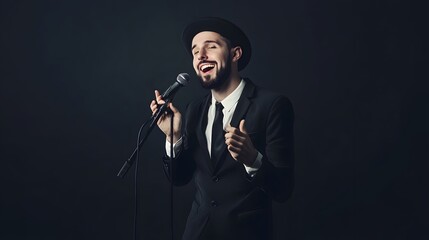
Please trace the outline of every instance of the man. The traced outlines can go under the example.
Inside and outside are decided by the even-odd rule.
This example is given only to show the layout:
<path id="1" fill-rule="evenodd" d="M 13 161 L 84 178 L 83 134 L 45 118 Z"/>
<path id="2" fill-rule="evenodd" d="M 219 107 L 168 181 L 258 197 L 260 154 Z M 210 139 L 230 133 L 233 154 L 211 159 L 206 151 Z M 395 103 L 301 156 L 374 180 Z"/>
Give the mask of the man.
<path id="1" fill-rule="evenodd" d="M 171 162 L 168 157 L 164 157 L 165 173 L 175 185 L 187 184 L 193 177 L 196 188 L 196 192 L 183 237 L 184 240 L 193 239 L 272 239 L 272 200 L 282 202 L 288 200 L 293 188 L 293 112 L 291 104 L 287 98 L 257 87 L 248 79 L 240 78 L 239 71 L 246 67 L 251 55 L 251 46 L 247 37 L 237 26 L 226 20 L 217 18 L 203 18 L 192 23 L 184 30 L 182 38 L 186 48 L 193 55 L 193 66 L 202 86 L 211 90 L 211 94 L 190 104 L 187 108 L 183 122 L 180 111 L 170 102 L 169 106 L 174 116 L 173 136 L 170 136 L 170 122 L 171 114 L 164 114 L 158 121 L 159 128 L 165 133 L 167 154 L 169 153 L 171 137 L 174 144 L 173 158 Z M 159 104 L 165 104 L 158 91 L 154 91 L 156 99 L 150 105 L 153 114 L 157 111 Z"/>

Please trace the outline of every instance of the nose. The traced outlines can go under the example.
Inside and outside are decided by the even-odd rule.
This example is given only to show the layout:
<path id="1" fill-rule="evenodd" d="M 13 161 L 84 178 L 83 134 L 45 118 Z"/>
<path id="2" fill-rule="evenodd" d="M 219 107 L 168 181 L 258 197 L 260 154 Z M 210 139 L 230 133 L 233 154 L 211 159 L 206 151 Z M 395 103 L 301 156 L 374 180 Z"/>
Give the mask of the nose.
<path id="1" fill-rule="evenodd" d="M 206 60 L 207 58 L 206 51 L 203 49 L 201 49 L 198 54 L 198 60 L 202 61 L 200 60 Z"/>

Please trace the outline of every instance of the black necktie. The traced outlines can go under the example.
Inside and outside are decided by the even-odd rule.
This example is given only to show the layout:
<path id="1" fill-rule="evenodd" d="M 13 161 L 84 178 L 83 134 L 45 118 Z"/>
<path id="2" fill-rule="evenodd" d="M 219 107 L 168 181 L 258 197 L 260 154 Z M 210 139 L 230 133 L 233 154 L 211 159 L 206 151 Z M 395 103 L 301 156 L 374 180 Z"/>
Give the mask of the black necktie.
<path id="1" fill-rule="evenodd" d="M 216 111 L 214 120 L 212 128 L 212 133 L 211 154 L 211 158 L 213 162 L 217 162 L 218 159 L 221 155 L 224 150 L 225 145 L 226 146 L 225 142 L 223 126 L 223 111 L 222 113 L 223 106 L 220 102 L 216 102 Z"/>

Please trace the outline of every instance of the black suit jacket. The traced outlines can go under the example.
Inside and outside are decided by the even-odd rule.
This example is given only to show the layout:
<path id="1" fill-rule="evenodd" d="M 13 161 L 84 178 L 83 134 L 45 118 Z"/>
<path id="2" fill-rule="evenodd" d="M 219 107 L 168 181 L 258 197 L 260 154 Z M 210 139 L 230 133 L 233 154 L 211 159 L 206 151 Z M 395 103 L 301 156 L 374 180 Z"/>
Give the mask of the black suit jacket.
<path id="1" fill-rule="evenodd" d="M 226 149 L 222 159 L 213 164 L 208 152 L 205 134 L 208 108 L 211 103 L 211 93 L 201 100 L 190 103 L 186 111 L 183 124 L 183 148 L 171 164 L 168 158 L 164 158 L 164 169 L 168 177 L 176 185 L 182 185 L 188 183 L 193 177 L 196 188 L 196 192 L 183 237 L 184 240 L 203 239 L 244 239 L 248 240 L 257 239 L 272 239 L 272 200 L 282 202 L 287 200 L 291 194 L 293 187 L 293 167 L 294 163 L 293 130 L 293 110 L 290 101 L 285 97 L 268 91 L 255 86 L 250 80 L 246 79 L 246 85 L 236 107 L 230 126 L 238 127 L 240 120 L 245 119 L 245 126 L 255 148 L 263 155 L 262 164 L 254 177 L 250 177 L 242 164 L 234 160 Z"/>

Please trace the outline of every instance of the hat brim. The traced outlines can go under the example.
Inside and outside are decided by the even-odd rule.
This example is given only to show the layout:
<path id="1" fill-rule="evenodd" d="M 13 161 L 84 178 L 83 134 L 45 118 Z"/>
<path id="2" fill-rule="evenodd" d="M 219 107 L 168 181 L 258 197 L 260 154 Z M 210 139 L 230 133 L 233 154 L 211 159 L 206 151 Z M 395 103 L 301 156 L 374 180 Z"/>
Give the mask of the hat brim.
<path id="1" fill-rule="evenodd" d="M 233 47 L 240 46 L 242 50 L 242 55 L 238 62 L 238 71 L 239 71 L 245 68 L 249 62 L 251 57 L 251 45 L 249 40 L 242 30 L 234 24 L 224 19 L 211 17 L 201 18 L 189 24 L 184 30 L 182 34 L 182 41 L 187 51 L 192 55 L 192 51 L 191 47 L 194 36 L 200 32 L 207 31 L 212 31 L 217 33 L 229 40 Z"/>

